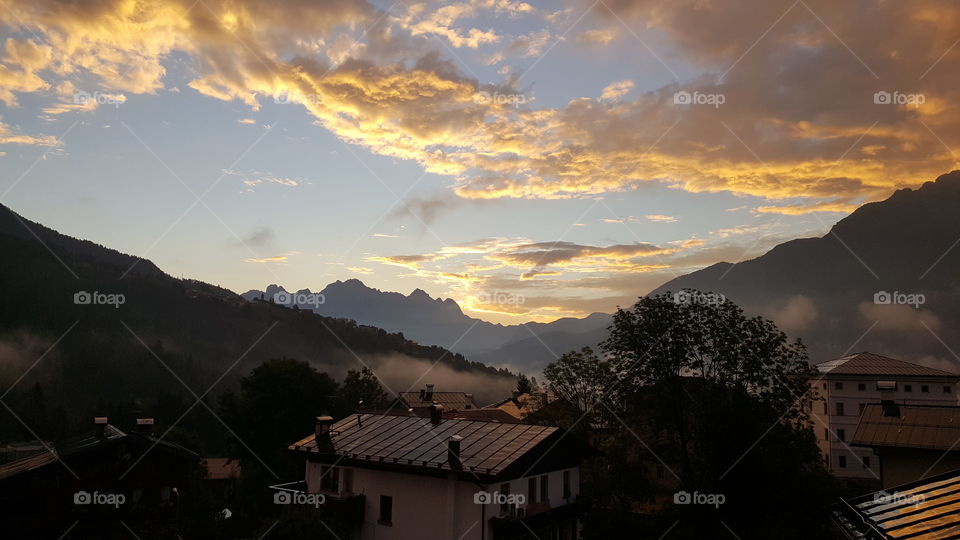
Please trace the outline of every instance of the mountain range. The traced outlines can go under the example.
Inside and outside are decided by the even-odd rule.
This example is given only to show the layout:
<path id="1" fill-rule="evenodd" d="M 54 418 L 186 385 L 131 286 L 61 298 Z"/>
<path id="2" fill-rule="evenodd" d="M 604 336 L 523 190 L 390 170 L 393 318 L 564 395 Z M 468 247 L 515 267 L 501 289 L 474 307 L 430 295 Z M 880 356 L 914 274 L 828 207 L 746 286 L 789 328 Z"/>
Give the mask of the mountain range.
<path id="1" fill-rule="evenodd" d="M 868 350 L 911 361 L 960 372 L 960 361 L 954 353 L 960 348 L 960 171 L 954 171 L 916 189 L 899 189 L 886 200 L 865 204 L 834 225 L 824 237 L 792 240 L 779 245 L 760 257 L 735 264 L 719 263 L 669 281 L 652 292 L 656 294 L 688 288 L 719 293 L 741 305 L 748 312 L 772 318 L 789 335 L 803 338 L 814 361 L 836 358 L 848 351 Z"/>
<path id="2" fill-rule="evenodd" d="M 114 405 L 136 400 L 136 408 L 150 410 L 159 402 L 212 389 L 208 399 L 229 388 L 266 359 L 285 357 L 306 361 L 339 380 L 347 370 L 371 366 L 389 383 L 388 391 L 404 391 L 423 372 L 430 370 L 429 383 L 446 376 L 448 386 L 459 384 L 482 400 L 493 400 L 509 394 L 514 377 L 432 344 L 422 345 L 380 328 L 261 302 L 248 302 L 234 292 L 198 281 L 171 277 L 148 260 L 125 254 L 88 241 L 73 238 L 31 221 L 0 205 L 0 291 L 0 392 L 14 401 L 24 392 L 57 397 L 58 402 L 72 404 L 66 414 L 75 420 L 100 414 Z"/>
<path id="3" fill-rule="evenodd" d="M 569 350 L 571 345 L 595 343 L 602 339 L 611 320 L 610 314 L 598 313 L 582 318 L 564 318 L 548 323 L 531 322 L 517 325 L 496 324 L 470 317 L 462 312 L 455 300 L 434 298 L 419 288 L 407 295 L 374 289 L 355 279 L 333 282 L 316 293 L 306 288 L 293 292 L 273 283 L 263 290 L 251 290 L 240 295 L 249 300 L 264 300 L 310 310 L 325 316 L 347 318 L 391 331 L 400 332 L 406 337 L 423 344 L 436 344 L 492 366 L 509 366 L 514 369 L 537 371 L 560 354 Z"/>
<path id="4" fill-rule="evenodd" d="M 772 318 L 789 336 L 803 339 L 814 362 L 837 358 L 849 350 L 870 350 L 946 369 L 960 370 L 960 363 L 951 351 L 960 351 L 960 246 L 960 171 L 954 171 L 916 189 L 900 189 L 885 200 L 864 205 L 834 225 L 823 237 L 797 239 L 780 244 L 761 256 L 736 263 L 722 262 L 669 281 L 649 293 L 654 295 L 688 289 L 719 293 L 742 306 L 747 313 Z M 321 291 L 326 303 L 299 306 L 332 317 L 344 317 L 398 332 L 418 342 L 438 344 L 492 366 L 508 365 L 529 372 L 538 372 L 557 355 L 587 345 L 595 345 L 604 338 L 612 316 L 598 312 L 582 319 L 562 319 L 554 322 L 504 326 L 467 317 L 453 300 L 433 298 L 419 288 L 409 295 L 369 288 L 357 279 L 333 282 Z M 264 289 L 247 291 L 242 297 L 270 299 L 286 290 L 276 284 Z"/>

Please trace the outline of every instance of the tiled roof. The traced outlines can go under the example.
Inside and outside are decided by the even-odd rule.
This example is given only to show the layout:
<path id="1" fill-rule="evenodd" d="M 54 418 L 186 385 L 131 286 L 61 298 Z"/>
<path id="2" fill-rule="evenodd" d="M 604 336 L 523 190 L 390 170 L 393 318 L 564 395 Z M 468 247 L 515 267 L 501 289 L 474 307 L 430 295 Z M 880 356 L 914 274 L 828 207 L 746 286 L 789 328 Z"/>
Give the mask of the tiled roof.
<path id="1" fill-rule="evenodd" d="M 891 376 L 944 377 L 960 378 L 958 374 L 945 371 L 903 361 L 868 352 L 860 352 L 837 359 L 821 363 L 816 365 L 817 369 L 823 374 Z"/>
<path id="2" fill-rule="evenodd" d="M 521 423 L 522 420 L 512 415 L 507 411 L 498 408 L 492 409 L 483 408 L 479 409 L 474 409 L 447 411 L 443 412 L 443 418 L 475 420 L 480 421 L 508 423 Z"/>
<path id="3" fill-rule="evenodd" d="M 331 428 L 333 450 L 322 453 L 373 465 L 381 465 L 445 471 L 456 470 L 477 474 L 498 475 L 520 459 L 548 452 L 554 445 L 544 442 L 561 436 L 563 432 L 557 427 L 456 419 L 441 419 L 436 426 L 430 420 L 414 416 L 390 416 L 360 415 L 360 424 L 356 416 L 348 417 L 335 423 Z M 448 461 L 448 439 L 455 435 L 462 437 L 460 456 L 462 467 L 454 468 Z M 291 450 L 320 454 L 313 434 L 289 446 Z"/>
<path id="4" fill-rule="evenodd" d="M 936 539 L 957 538 L 960 534 L 960 514 L 957 510 L 960 505 L 960 471 L 954 471 L 916 482 L 859 497 L 848 501 L 844 500 L 831 508 L 831 517 L 849 538 L 932 540 Z"/>
<path id="5" fill-rule="evenodd" d="M 447 409 L 463 410 L 468 408 L 476 408 L 477 406 L 472 397 L 465 393 L 461 392 L 438 392 L 434 391 L 430 400 L 420 399 L 420 392 L 401 392 L 400 397 L 406 403 L 407 407 L 415 408 L 428 407 L 435 403 L 443 406 Z"/>
<path id="6" fill-rule="evenodd" d="M 884 416 L 883 411 L 884 407 L 879 404 L 867 404 L 862 414 L 851 444 L 863 446 L 900 447 L 939 450 L 955 449 L 960 452 L 960 407 L 938 406 L 895 405 L 898 415 Z"/>
<path id="7" fill-rule="evenodd" d="M 240 477 L 241 469 L 240 460 L 232 458 L 207 458 L 203 460 L 203 464 L 207 471 L 205 478 L 211 480 L 235 479 Z"/>

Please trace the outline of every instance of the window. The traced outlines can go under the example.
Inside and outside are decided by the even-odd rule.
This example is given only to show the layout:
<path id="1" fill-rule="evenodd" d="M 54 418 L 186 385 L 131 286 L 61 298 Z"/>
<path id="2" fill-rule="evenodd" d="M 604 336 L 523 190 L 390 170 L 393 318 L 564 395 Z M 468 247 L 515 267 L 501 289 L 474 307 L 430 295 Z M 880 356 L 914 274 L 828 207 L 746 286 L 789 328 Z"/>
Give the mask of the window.
<path id="1" fill-rule="evenodd" d="M 532 477 L 528 479 L 528 502 L 533 503 L 537 501 L 537 488 L 536 490 L 537 484 L 536 477 Z"/>
<path id="2" fill-rule="evenodd" d="M 912 392 L 912 385 L 910 384 L 905 384 L 904 387 L 904 391 L 907 392 Z"/>
<path id="3" fill-rule="evenodd" d="M 823 431 L 823 436 L 824 440 L 829 440 L 830 436 L 829 435 L 829 429 L 825 427 Z"/>
<path id="4" fill-rule="evenodd" d="M 847 463 L 846 462 L 846 456 L 839 456 L 838 459 L 838 466 L 841 468 L 846 468 Z"/>
<path id="5" fill-rule="evenodd" d="M 563 471 L 563 497 L 566 498 L 570 497 L 571 493 L 570 476 L 570 471 Z M 658 465 L 657 474 L 659 480 L 663 478 L 663 465 Z"/>
<path id="6" fill-rule="evenodd" d="M 863 456 L 862 461 L 864 468 L 870 468 L 870 457 L 864 457 Z"/>
<path id="7" fill-rule="evenodd" d="M 339 469 L 334 467 L 322 466 L 321 470 L 320 487 L 322 491 L 333 492 L 339 492 Z"/>
<path id="8" fill-rule="evenodd" d="M 929 393 L 929 386 L 927 385 L 921 385 L 921 393 Z"/>
<path id="9" fill-rule="evenodd" d="M 378 523 L 384 525 L 392 525 L 392 496 L 380 495 L 379 516 Z"/>
<path id="10" fill-rule="evenodd" d="M 843 416 L 844 414 L 844 403 L 842 402 L 836 402 L 835 405 L 836 413 L 834 413 L 838 416 Z"/>
<path id="11" fill-rule="evenodd" d="M 839 441 L 845 441 L 845 429 L 838 429 L 837 432 L 837 437 Z"/>
<path id="12" fill-rule="evenodd" d="M 823 404 L 823 413 L 824 415 L 828 415 L 829 413 L 828 405 L 826 401 L 824 401 Z"/>
<path id="13" fill-rule="evenodd" d="M 353 469 L 341 469 L 342 473 L 343 486 L 342 487 L 343 491 L 347 493 L 353 493 L 353 477 L 354 473 Z"/>
<path id="14" fill-rule="evenodd" d="M 499 492 L 502 497 L 500 501 L 504 501 L 500 505 L 500 513 L 510 513 L 510 505 L 506 502 L 510 493 L 510 484 L 508 483 L 501 484 Z"/>
<path id="15" fill-rule="evenodd" d="M 548 484 L 548 475 L 544 475 L 540 477 L 540 501 L 549 501 Z"/>
<path id="16" fill-rule="evenodd" d="M 825 381 L 822 385 L 822 387 L 825 391 L 827 388 L 827 384 Z"/>
<path id="17" fill-rule="evenodd" d="M 858 391 L 866 391 L 866 384 L 864 383 L 859 383 L 858 386 Z"/>
<path id="18" fill-rule="evenodd" d="M 842 390 L 843 388 L 843 383 L 841 382 L 835 382 L 834 384 L 834 388 L 837 390 Z"/>
<path id="19" fill-rule="evenodd" d="M 944 385 L 946 386 L 943 386 L 943 393 L 952 393 L 952 387 L 948 385 Z"/>

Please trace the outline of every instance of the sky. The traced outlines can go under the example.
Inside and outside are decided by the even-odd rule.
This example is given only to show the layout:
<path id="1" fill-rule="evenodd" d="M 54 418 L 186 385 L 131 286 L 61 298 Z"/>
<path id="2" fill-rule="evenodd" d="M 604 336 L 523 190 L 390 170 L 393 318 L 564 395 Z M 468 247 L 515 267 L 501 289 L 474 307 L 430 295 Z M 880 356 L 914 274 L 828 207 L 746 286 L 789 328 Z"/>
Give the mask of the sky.
<path id="1" fill-rule="evenodd" d="M 320 289 L 330 281 L 358 278 L 375 288 L 406 293 L 419 287 L 435 297 L 453 298 L 471 315 L 503 324 L 614 311 L 672 278 L 720 261 L 739 262 L 792 238 L 821 235 L 857 207 L 956 168 L 960 130 L 956 77 L 960 63 L 960 5 L 953 1 L 707 0 L 576 0 L 545 2 L 498 0 L 368 2 L 364 0 L 90 0 L 5 0 L 0 9 L 0 202 L 24 216 L 65 233 L 150 259 L 171 275 L 199 279 L 240 292 L 278 282 L 289 290 Z"/>

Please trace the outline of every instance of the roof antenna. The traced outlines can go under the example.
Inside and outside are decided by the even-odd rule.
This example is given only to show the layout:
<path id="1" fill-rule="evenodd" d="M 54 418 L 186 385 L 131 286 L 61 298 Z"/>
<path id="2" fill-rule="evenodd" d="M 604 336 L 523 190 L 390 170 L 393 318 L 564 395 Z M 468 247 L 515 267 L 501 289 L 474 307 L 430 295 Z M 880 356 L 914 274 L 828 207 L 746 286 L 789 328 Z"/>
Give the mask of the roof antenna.
<path id="1" fill-rule="evenodd" d="M 362 409 L 363 404 L 363 400 L 359 400 L 358 402 L 357 409 L 357 421 L 358 427 L 362 427 L 361 409 Z"/>

